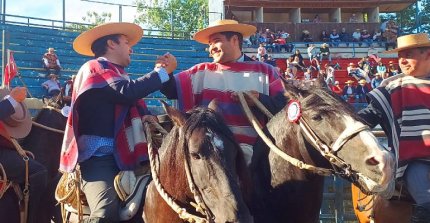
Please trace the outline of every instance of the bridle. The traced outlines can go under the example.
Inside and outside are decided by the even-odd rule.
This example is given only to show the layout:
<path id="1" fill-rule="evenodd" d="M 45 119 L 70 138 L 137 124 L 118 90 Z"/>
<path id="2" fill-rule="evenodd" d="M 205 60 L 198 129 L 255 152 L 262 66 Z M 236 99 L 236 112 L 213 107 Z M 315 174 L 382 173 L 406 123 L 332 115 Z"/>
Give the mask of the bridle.
<path id="1" fill-rule="evenodd" d="M 275 153 L 298 168 L 309 170 L 318 174 L 326 176 L 336 174 L 354 183 L 358 182 L 359 175 L 350 168 L 352 167 L 336 155 L 337 152 L 342 149 L 343 145 L 357 134 L 363 131 L 369 130 L 369 127 L 359 122 L 351 126 L 349 126 L 343 131 L 332 145 L 329 145 L 320 139 L 304 117 L 300 115 L 294 116 L 290 121 L 299 125 L 300 129 L 313 145 L 314 148 L 325 158 L 329 161 L 332 166 L 332 169 L 317 167 L 310 164 L 307 164 L 302 161 L 290 156 L 277 147 L 264 133 L 259 123 L 251 111 L 245 99 L 244 94 L 246 94 L 255 104 L 270 119 L 274 116 L 254 96 L 246 92 L 238 92 L 239 99 L 242 106 L 248 119 L 256 130 L 258 134 L 269 147 Z"/>
<path id="2" fill-rule="evenodd" d="M 215 218 L 214 216 L 204 201 L 200 192 L 193 179 L 191 172 L 190 161 L 189 162 L 190 157 L 185 154 L 189 154 L 187 146 L 183 146 L 184 148 L 184 166 L 187 178 L 187 181 L 190 189 L 193 194 L 195 203 L 192 202 L 190 203 L 196 210 L 198 212 L 205 216 L 205 218 L 200 217 L 196 215 L 189 213 L 186 208 L 182 207 L 176 202 L 174 198 L 165 191 L 162 185 L 158 176 L 159 174 L 159 160 L 158 149 L 153 147 L 154 144 L 152 140 L 152 132 L 150 126 L 150 124 L 156 127 L 156 128 L 161 134 L 166 135 L 168 132 L 156 122 L 150 122 L 152 123 L 144 122 L 145 132 L 147 136 L 149 159 L 150 159 L 151 173 L 155 186 L 160 195 L 169 206 L 178 214 L 179 218 L 189 222 L 198 223 L 213 223 Z M 212 144 L 214 142 L 211 140 Z"/>

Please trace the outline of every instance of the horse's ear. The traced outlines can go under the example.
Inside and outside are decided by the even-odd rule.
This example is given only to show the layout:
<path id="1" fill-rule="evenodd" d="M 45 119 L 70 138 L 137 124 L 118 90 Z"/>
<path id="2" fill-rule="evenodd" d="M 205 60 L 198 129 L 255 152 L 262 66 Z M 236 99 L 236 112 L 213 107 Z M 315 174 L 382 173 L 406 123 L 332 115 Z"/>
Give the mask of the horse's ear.
<path id="1" fill-rule="evenodd" d="M 179 126 L 183 126 L 185 123 L 185 118 L 181 112 L 173 107 L 169 106 L 165 101 L 161 100 L 160 101 L 162 104 L 165 111 L 170 118 L 174 124 L 174 125 Z"/>
<path id="2" fill-rule="evenodd" d="M 297 85 L 299 85 L 300 84 L 298 80 L 287 80 L 283 78 L 282 79 L 282 85 L 285 90 L 285 96 L 289 98 L 290 99 L 298 99 L 300 95 L 301 91 Z"/>
<path id="3" fill-rule="evenodd" d="M 222 108 L 218 106 L 218 100 L 216 99 L 212 99 L 209 104 L 208 107 L 210 109 L 214 110 L 216 113 L 221 114 L 223 113 Z"/>

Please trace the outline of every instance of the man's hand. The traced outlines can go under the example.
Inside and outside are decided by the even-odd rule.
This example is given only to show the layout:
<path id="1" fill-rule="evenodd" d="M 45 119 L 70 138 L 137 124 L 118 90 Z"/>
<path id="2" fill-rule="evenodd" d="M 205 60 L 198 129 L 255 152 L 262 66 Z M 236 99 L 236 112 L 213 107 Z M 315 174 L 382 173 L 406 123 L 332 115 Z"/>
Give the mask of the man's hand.
<path id="1" fill-rule="evenodd" d="M 255 105 L 254 101 L 250 98 L 249 97 L 247 94 L 244 94 L 245 99 L 247 103 L 250 107 L 255 106 Z M 258 100 L 259 98 L 259 92 L 255 91 L 256 90 L 252 90 L 250 91 L 246 91 L 250 94 L 255 98 Z M 240 101 L 239 100 L 239 98 L 237 92 L 233 92 L 231 95 L 232 100 L 236 102 Z"/>
<path id="2" fill-rule="evenodd" d="M 161 67 L 165 68 L 168 74 L 172 73 L 176 68 L 177 66 L 177 62 L 176 57 L 169 53 L 167 53 L 162 56 L 157 57 L 155 67 Z"/>
<path id="3" fill-rule="evenodd" d="M 23 102 L 26 97 L 27 92 L 27 88 L 25 87 L 16 87 L 11 90 L 10 95 L 15 101 L 19 103 Z"/>

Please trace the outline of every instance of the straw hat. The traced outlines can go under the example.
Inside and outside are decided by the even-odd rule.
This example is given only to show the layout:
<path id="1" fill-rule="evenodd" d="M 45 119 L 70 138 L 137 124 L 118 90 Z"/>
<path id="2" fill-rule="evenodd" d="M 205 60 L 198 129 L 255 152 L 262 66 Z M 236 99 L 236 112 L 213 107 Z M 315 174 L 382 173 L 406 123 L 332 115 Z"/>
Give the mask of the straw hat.
<path id="1" fill-rule="evenodd" d="M 362 79 L 357 82 L 360 84 L 366 84 L 367 83 L 366 80 Z"/>
<path id="2" fill-rule="evenodd" d="M 50 51 L 55 51 L 55 49 L 51 47 L 46 50 Z"/>
<path id="3" fill-rule="evenodd" d="M 397 47 L 398 48 L 387 51 L 383 52 L 385 53 L 393 53 L 408 49 L 424 47 L 430 47 L 430 40 L 428 34 L 424 33 L 419 33 L 417 34 L 413 34 L 402 36 L 397 38 Z"/>
<path id="4" fill-rule="evenodd" d="M 350 80 L 349 80 L 344 83 L 346 84 L 351 84 L 355 82 L 351 80 Z"/>
<path id="5" fill-rule="evenodd" d="M 200 43 L 207 44 L 209 43 L 209 37 L 213 34 L 223 32 L 228 32 L 228 31 L 241 33 L 243 36 L 245 38 L 250 36 L 256 32 L 256 27 L 251 25 L 245 24 L 241 24 L 234 20 L 217 20 L 206 28 L 201 30 L 194 34 L 194 35 L 193 39 Z"/>
<path id="6" fill-rule="evenodd" d="M 8 135 L 14 138 L 23 138 L 28 135 L 31 129 L 32 124 L 30 112 L 29 111 L 24 103 L 19 103 L 19 105 L 15 109 L 15 113 L 9 117 L 1 121 L 0 121 L 2 125 L 7 132 L 7 134 L 1 134 L 2 136 L 6 136 Z M 4 88 L 0 88 L 0 98 L 3 99 L 6 95 L 11 94 L 9 90 Z"/>
<path id="7" fill-rule="evenodd" d="M 349 62 L 349 66 L 355 66 L 355 64 L 351 62 L 350 64 Z"/>
<path id="8" fill-rule="evenodd" d="M 143 36 L 143 29 L 139 26 L 133 23 L 126 23 L 123 22 L 119 23 L 107 23 L 99 25 L 93 28 L 82 33 L 74 40 L 73 45 L 73 49 L 78 53 L 87 56 L 95 56 L 91 49 L 91 45 L 98 39 L 105 36 L 117 34 L 121 34 L 127 36 L 130 46 L 137 44 Z"/>

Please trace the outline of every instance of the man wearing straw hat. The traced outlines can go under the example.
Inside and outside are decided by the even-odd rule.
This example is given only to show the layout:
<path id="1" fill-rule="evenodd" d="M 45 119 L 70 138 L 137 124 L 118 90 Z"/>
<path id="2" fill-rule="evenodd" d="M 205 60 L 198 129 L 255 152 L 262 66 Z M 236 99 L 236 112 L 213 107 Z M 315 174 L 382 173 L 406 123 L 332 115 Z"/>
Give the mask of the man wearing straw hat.
<path id="1" fill-rule="evenodd" d="M 402 177 L 406 187 L 416 203 L 411 222 L 418 223 L 430 222 L 430 109 L 430 41 L 428 35 L 424 33 L 406 35 L 398 38 L 398 48 L 385 52 L 388 53 L 398 53 L 398 62 L 401 69 L 402 73 L 384 80 L 379 87 L 375 89 L 368 94 L 369 106 L 358 112 L 371 127 L 381 125 L 388 139 L 388 144 L 392 149 L 397 159 L 397 177 Z M 386 194 L 389 198 L 390 193 Z"/>
<path id="2" fill-rule="evenodd" d="M 27 136 L 31 129 L 31 117 L 24 103 L 22 103 L 26 97 L 26 87 L 15 87 L 10 92 L 6 89 L 0 89 L 0 163 L 4 170 L 8 180 L 21 185 L 25 188 L 26 176 L 26 167 L 25 158 L 16 150 L 11 138 L 18 139 Z M 38 222 L 38 216 L 41 196 L 45 190 L 47 183 L 47 171 L 45 167 L 30 157 L 28 160 L 28 175 L 29 197 L 28 222 Z M 8 218 L 10 213 L 4 213 L 5 207 L 0 207 L 0 219 L 4 220 Z M 4 176 L 0 176 L 0 201 L 2 194 L 2 187 L 6 186 L 6 182 L 2 182 Z"/>
<path id="3" fill-rule="evenodd" d="M 60 62 L 57 55 L 55 53 L 55 49 L 53 48 L 48 48 L 48 52 L 44 54 L 42 60 L 44 69 L 46 70 L 47 74 L 50 74 L 52 70 L 53 73 L 54 71 L 54 74 L 59 75 L 60 71 L 62 68 L 60 64 Z"/>
<path id="4" fill-rule="evenodd" d="M 245 24 L 241 24 L 233 20 L 218 20 L 206 28 L 196 33 L 193 38 L 198 42 L 209 45 L 209 52 L 213 59 L 213 62 L 203 63 L 198 64 L 189 69 L 171 77 L 170 81 L 163 88 L 162 92 L 169 98 L 178 99 L 179 108 L 185 112 L 195 106 L 206 105 L 213 99 L 217 99 L 220 106 L 223 110 L 224 117 L 227 123 L 234 134 L 236 139 L 248 152 L 252 152 L 249 145 L 253 145 L 257 137 L 256 132 L 250 124 L 242 110 L 241 106 L 238 102 L 235 92 L 240 91 L 250 91 L 274 113 L 282 107 L 285 100 L 282 95 L 279 97 L 279 106 L 273 102 L 278 102 L 269 96 L 275 95 L 282 90 L 280 85 L 274 86 L 280 82 L 276 81 L 279 76 L 278 71 L 271 65 L 257 61 L 254 61 L 242 53 L 242 41 L 244 37 L 247 37 L 255 33 L 256 27 Z"/>
<path id="5" fill-rule="evenodd" d="M 146 139 L 142 137 L 143 133 L 133 131 L 142 129 L 142 123 L 135 121 L 149 114 L 142 98 L 160 89 L 163 83 L 169 79 L 168 73 L 172 73 L 176 66 L 176 58 L 172 55 L 157 58 L 154 70 L 146 75 L 132 81 L 124 70 L 131 62 L 132 47 L 139 42 L 144 32 L 141 27 L 132 23 L 107 23 L 95 27 L 80 34 L 73 42 L 73 48 L 77 53 L 87 56 L 94 56 L 95 58 L 85 63 L 80 69 L 74 81 L 71 103 L 71 110 L 67 122 L 60 161 L 60 171 L 73 172 L 78 162 L 80 168 L 82 183 L 82 190 L 86 196 L 91 213 L 89 218 L 85 219 L 86 222 L 119 222 L 120 200 L 114 188 L 114 178 L 120 170 L 134 170 L 144 162 L 148 161 Z M 133 134 L 127 134 L 126 129 L 131 129 Z"/>

